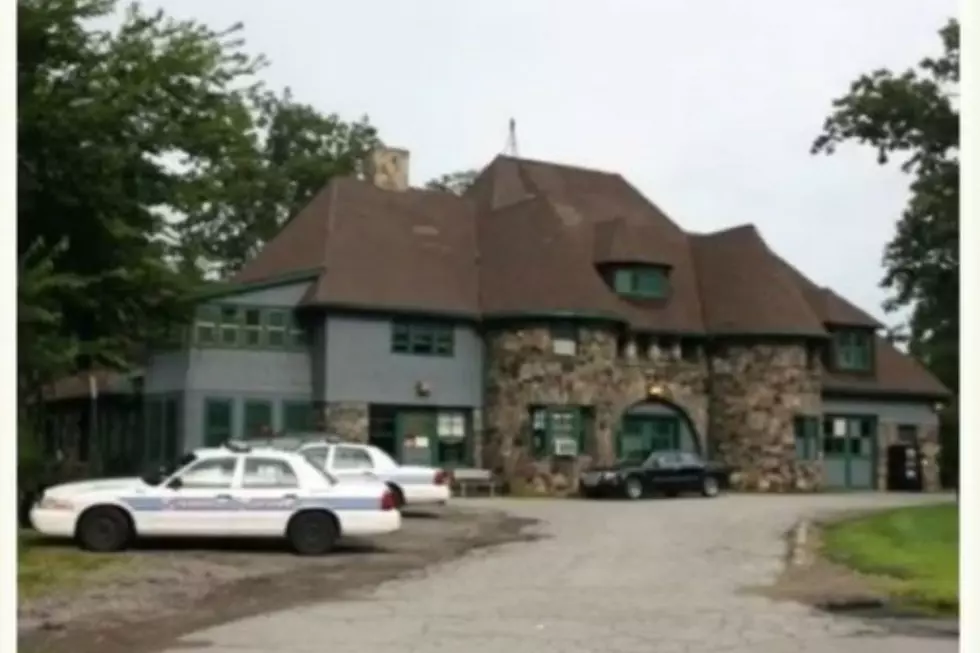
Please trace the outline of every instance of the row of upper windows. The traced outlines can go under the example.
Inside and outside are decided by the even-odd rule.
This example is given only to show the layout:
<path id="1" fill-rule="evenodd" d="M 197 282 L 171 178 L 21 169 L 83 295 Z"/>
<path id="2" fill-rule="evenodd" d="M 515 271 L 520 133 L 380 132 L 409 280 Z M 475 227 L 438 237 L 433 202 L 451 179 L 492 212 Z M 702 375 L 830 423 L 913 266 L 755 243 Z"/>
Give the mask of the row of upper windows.
<path id="1" fill-rule="evenodd" d="M 307 335 L 290 309 L 281 307 L 259 307 L 211 304 L 199 307 L 195 314 L 193 325 L 189 333 L 181 333 L 174 339 L 185 345 L 189 339 L 190 346 L 255 349 L 298 349 L 307 345 Z"/>
<path id="2" fill-rule="evenodd" d="M 191 335 L 194 346 L 236 347 L 262 349 L 294 349 L 307 345 L 307 335 L 288 309 L 209 305 L 199 308 Z M 455 329 L 450 323 L 397 320 L 391 323 L 391 352 L 400 354 L 451 357 L 455 354 Z M 618 354 L 627 359 L 656 358 L 663 355 L 695 362 L 700 356 L 700 346 L 696 339 L 679 339 L 659 337 L 647 334 L 635 334 L 619 338 Z M 865 330 L 842 330 L 833 332 L 828 366 L 843 371 L 870 371 L 874 363 L 872 332 Z M 576 356 L 579 348 L 579 330 L 572 326 L 556 326 L 551 328 L 551 349 L 557 356 Z"/>

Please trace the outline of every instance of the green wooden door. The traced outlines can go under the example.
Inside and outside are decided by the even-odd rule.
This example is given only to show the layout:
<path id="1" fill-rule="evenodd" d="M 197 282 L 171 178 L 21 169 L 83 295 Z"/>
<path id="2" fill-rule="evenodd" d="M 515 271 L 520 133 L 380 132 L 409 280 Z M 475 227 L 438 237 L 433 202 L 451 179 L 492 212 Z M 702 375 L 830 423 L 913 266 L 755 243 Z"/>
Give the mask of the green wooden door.
<path id="1" fill-rule="evenodd" d="M 678 418 L 670 416 L 656 415 L 628 415 L 623 420 L 619 440 L 619 458 L 626 460 L 643 460 L 655 451 L 676 450 L 680 448 L 680 424 Z"/>
<path id="2" fill-rule="evenodd" d="M 436 437 L 436 413 L 432 411 L 403 411 L 398 413 L 397 420 L 397 429 L 399 444 L 399 462 L 404 465 L 413 465 L 430 466 L 435 464 L 435 452 L 437 448 Z"/>
<path id="3" fill-rule="evenodd" d="M 204 407 L 204 428 L 203 439 L 205 447 L 216 447 L 232 438 L 233 420 L 233 402 L 229 399 L 206 399 Z"/>
<path id="4" fill-rule="evenodd" d="M 823 430 L 823 450 L 824 486 L 829 489 L 872 489 L 875 485 L 875 468 L 877 420 L 872 416 L 835 415 L 824 417 Z"/>
<path id="5" fill-rule="evenodd" d="M 648 420 L 649 435 L 651 451 L 677 450 L 680 448 L 679 435 L 679 419 L 672 417 L 658 416 Z"/>

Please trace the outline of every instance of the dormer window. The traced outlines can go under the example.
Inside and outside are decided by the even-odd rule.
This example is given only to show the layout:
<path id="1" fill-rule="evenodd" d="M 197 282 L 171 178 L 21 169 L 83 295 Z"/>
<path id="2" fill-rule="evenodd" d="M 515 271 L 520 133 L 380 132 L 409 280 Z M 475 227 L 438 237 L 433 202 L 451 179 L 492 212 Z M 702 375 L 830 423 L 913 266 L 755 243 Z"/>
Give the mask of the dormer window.
<path id="1" fill-rule="evenodd" d="M 867 372 L 873 369 L 873 332 L 866 330 L 851 329 L 833 332 L 833 359 L 834 367 L 840 371 L 859 372 Z"/>
<path id="2" fill-rule="evenodd" d="M 648 266 L 629 266 L 617 267 L 611 270 L 612 286 L 615 292 L 621 296 L 628 298 L 641 299 L 661 299 L 667 296 L 669 286 L 668 279 L 668 271 L 666 267 Z"/>

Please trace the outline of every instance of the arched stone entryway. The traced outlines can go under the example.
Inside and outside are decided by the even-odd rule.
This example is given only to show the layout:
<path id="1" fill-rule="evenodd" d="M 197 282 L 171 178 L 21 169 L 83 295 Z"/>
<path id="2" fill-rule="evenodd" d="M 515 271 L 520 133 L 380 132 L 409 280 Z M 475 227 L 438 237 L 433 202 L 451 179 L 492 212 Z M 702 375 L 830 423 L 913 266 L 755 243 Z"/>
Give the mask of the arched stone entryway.
<path id="1" fill-rule="evenodd" d="M 650 396 L 629 406 L 622 412 L 614 443 L 617 459 L 632 459 L 645 458 L 655 450 L 677 450 L 703 454 L 703 438 L 695 422 L 685 408 L 665 397 L 659 396 Z"/>

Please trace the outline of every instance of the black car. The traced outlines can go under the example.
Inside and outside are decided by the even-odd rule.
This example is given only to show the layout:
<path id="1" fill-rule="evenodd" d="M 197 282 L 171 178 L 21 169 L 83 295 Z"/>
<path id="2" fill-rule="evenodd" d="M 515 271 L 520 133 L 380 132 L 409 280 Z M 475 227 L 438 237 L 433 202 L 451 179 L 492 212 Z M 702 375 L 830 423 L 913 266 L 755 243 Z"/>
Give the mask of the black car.
<path id="1" fill-rule="evenodd" d="M 649 455 L 645 460 L 623 462 L 613 466 L 590 468 L 579 477 L 579 490 L 581 495 L 587 497 L 623 497 L 631 499 L 638 499 L 651 494 L 663 494 L 667 496 L 676 496 L 682 493 L 699 493 L 706 497 L 714 497 L 729 484 L 730 470 L 723 466 L 704 461 L 696 454 L 678 451 L 658 451 Z"/>

